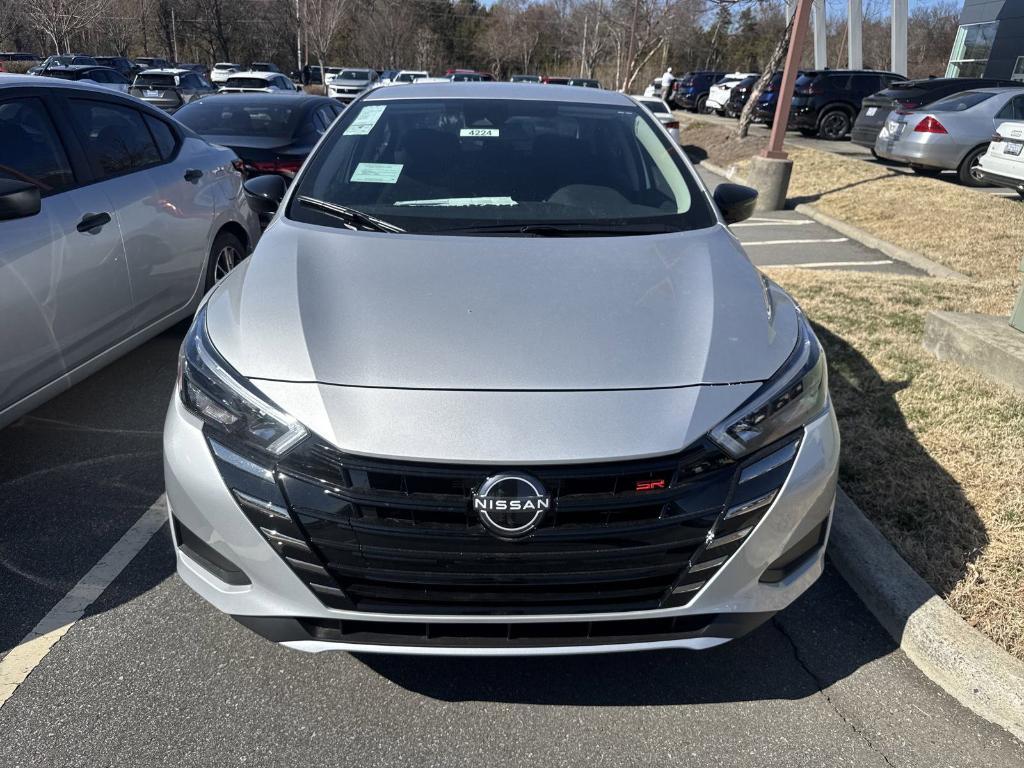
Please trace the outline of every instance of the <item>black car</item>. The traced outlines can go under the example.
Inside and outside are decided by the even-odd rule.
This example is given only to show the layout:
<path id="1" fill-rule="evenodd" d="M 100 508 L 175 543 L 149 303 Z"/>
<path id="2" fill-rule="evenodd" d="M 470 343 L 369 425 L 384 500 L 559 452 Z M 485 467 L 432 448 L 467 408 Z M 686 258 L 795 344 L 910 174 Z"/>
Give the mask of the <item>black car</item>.
<path id="1" fill-rule="evenodd" d="M 862 106 L 851 131 L 851 139 L 853 143 L 869 148 L 874 152 L 875 141 L 892 109 L 912 110 L 932 103 L 940 99 L 962 91 L 978 88 L 997 87 L 1024 87 L 1024 83 L 1006 80 L 978 78 L 931 78 L 901 82 L 863 99 Z"/>
<path id="2" fill-rule="evenodd" d="M 739 117 L 750 96 L 752 89 L 760 76 L 748 76 L 742 80 L 734 87 L 730 93 L 730 97 L 725 106 L 725 113 L 727 117 Z"/>
<path id="3" fill-rule="evenodd" d="M 674 108 L 685 109 L 697 112 L 703 112 L 711 86 L 719 81 L 727 73 L 719 71 L 694 71 L 685 74 L 673 82 L 668 102 Z"/>
<path id="4" fill-rule="evenodd" d="M 897 73 L 868 70 L 810 70 L 800 75 L 796 80 L 788 128 L 799 130 L 804 136 L 817 136 L 829 140 L 840 140 L 848 135 L 861 108 L 863 99 L 896 83 L 906 81 L 905 77 Z"/>
<path id="5" fill-rule="evenodd" d="M 87 81 L 99 84 L 121 92 L 127 93 L 131 81 L 112 67 L 87 65 L 68 65 L 66 66 L 52 66 L 40 72 L 40 76 L 56 78 L 74 81 Z"/>
<path id="6" fill-rule="evenodd" d="M 344 107 L 335 100 L 327 97 L 289 94 L 242 93 L 211 96 L 184 106 L 175 115 L 176 119 L 209 141 L 233 149 L 242 161 L 244 174 L 248 177 L 275 173 L 291 180 L 313 147 Z"/>
<path id="7" fill-rule="evenodd" d="M 173 68 L 173 64 L 166 59 L 158 57 L 138 57 L 133 61 L 143 69 L 169 69 Z"/>
<path id="8" fill-rule="evenodd" d="M 138 72 L 142 71 L 142 67 L 126 57 L 118 56 L 96 56 L 95 59 L 98 64 L 102 66 L 111 68 L 115 70 L 130 81 Z"/>

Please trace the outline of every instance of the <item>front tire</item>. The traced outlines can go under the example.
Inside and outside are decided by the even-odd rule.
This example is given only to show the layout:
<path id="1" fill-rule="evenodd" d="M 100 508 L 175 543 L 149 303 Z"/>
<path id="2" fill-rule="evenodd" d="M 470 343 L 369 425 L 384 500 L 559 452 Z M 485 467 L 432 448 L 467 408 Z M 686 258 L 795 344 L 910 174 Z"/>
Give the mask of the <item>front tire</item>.
<path id="1" fill-rule="evenodd" d="M 208 291 L 229 273 L 246 255 L 245 248 L 240 239 L 230 232 L 221 231 L 215 239 L 210 251 L 210 255 L 208 260 L 205 284 L 205 290 Z"/>
<path id="2" fill-rule="evenodd" d="M 980 158 L 987 150 L 987 146 L 982 146 L 974 149 L 964 158 L 957 170 L 958 181 L 962 184 L 969 187 L 984 187 L 989 185 L 978 176 L 978 169 L 980 165 Z"/>
<path id="3" fill-rule="evenodd" d="M 823 139 L 831 141 L 837 141 L 843 139 L 850 131 L 852 126 L 850 116 L 844 111 L 839 109 L 835 109 L 827 112 L 820 118 L 818 126 L 818 134 Z"/>

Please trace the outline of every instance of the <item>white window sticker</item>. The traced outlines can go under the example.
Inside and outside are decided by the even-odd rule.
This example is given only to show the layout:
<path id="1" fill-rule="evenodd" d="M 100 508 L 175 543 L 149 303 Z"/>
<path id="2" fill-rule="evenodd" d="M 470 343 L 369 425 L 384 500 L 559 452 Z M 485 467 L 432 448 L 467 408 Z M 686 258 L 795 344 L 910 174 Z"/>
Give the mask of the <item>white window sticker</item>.
<path id="1" fill-rule="evenodd" d="M 415 200 L 399 201 L 395 202 L 394 206 L 422 206 L 445 207 L 488 206 L 514 206 L 518 203 L 510 197 L 493 197 L 459 198 L 448 198 Z"/>
<path id="2" fill-rule="evenodd" d="M 499 137 L 499 129 L 495 128 L 464 128 L 460 130 L 460 137 L 478 138 L 495 137 Z"/>
<path id="3" fill-rule="evenodd" d="M 343 135 L 366 135 L 370 133 L 385 110 L 387 105 L 380 105 L 378 106 L 365 106 L 361 108 L 360 112 L 352 123 L 344 130 Z"/>
<path id="4" fill-rule="evenodd" d="M 360 163 L 355 170 L 351 178 L 351 182 L 362 182 L 394 184 L 398 179 L 403 168 L 403 164 L 371 163 Z"/>

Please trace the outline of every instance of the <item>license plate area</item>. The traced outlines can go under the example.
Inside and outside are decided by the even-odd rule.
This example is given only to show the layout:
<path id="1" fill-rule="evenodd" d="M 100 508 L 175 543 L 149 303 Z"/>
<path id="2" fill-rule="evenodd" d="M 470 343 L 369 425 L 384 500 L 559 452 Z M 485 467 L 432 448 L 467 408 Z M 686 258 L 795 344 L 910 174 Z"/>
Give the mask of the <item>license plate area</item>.
<path id="1" fill-rule="evenodd" d="M 1014 141 L 1005 141 L 1003 147 L 1003 154 L 1010 156 L 1020 156 L 1024 144 Z"/>

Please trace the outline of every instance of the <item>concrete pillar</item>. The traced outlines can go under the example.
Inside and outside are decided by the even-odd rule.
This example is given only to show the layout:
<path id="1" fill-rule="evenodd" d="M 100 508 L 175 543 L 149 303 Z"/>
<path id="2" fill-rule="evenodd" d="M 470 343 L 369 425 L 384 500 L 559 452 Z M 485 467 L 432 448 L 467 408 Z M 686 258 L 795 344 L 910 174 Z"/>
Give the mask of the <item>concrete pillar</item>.
<path id="1" fill-rule="evenodd" d="M 908 30 L 909 0 L 892 0 L 891 51 L 891 60 L 890 67 L 892 71 L 906 76 L 908 72 Z"/>
<path id="2" fill-rule="evenodd" d="M 825 0 L 814 0 L 813 10 L 814 14 L 813 36 L 814 42 L 814 64 L 816 69 L 823 69 L 828 65 L 827 54 L 827 32 L 825 6 Z"/>
<path id="3" fill-rule="evenodd" d="M 848 65 L 850 69 L 863 69 L 863 55 L 862 32 L 863 23 L 862 0 L 848 0 Z"/>

